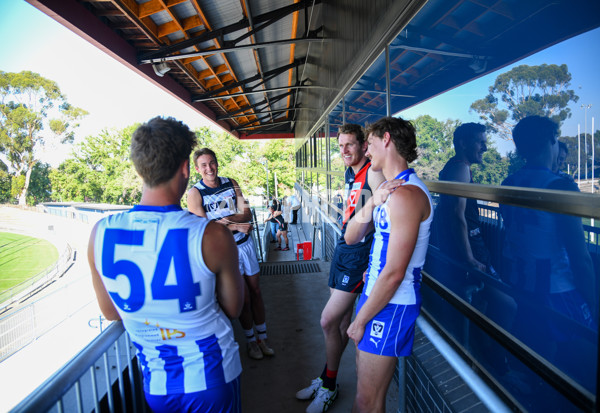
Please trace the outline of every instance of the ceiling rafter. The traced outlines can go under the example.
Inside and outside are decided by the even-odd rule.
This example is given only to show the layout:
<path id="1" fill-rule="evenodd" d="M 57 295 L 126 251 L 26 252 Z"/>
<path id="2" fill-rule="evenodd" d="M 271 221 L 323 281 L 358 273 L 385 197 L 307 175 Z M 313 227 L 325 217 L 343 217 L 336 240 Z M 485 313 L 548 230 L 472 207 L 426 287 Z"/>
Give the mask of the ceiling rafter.
<path id="1" fill-rule="evenodd" d="M 248 33 L 251 33 L 250 40 L 251 44 L 256 45 L 256 38 L 254 30 L 254 23 L 251 10 L 247 0 L 240 0 L 242 8 L 244 15 L 248 20 L 249 24 L 248 29 Z M 263 71 L 258 52 L 254 47 L 252 51 L 258 73 L 263 73 Z M 267 93 L 264 93 L 264 98 L 267 103 L 267 107 L 271 107 L 271 104 L 269 102 L 269 97 Z"/>
<path id="2" fill-rule="evenodd" d="M 207 31 L 212 32 L 213 30 L 208 20 L 199 4 L 197 0 L 191 0 L 192 5 L 202 20 Z M 232 77 L 235 82 L 237 77 L 226 56 L 223 53 L 222 58 Z M 213 38 L 216 48 L 222 47 L 218 39 L 219 38 Z M 235 99 L 231 99 L 235 106 L 240 107 L 240 104 Z M 204 61 L 208 67 L 211 67 L 208 61 L 203 58 Z M 193 46 L 198 50 L 197 44 Z M 249 105 L 250 101 L 246 99 Z M 199 36 L 204 36 L 204 32 L 203 34 Z M 217 73 L 214 75 L 218 77 Z M 194 39 L 195 37 L 190 38 Z M 225 106 L 223 101 L 224 108 Z"/>
<path id="3" fill-rule="evenodd" d="M 169 7 L 181 2 L 178 0 L 165 1 L 159 0 L 155 0 L 139 5 L 134 0 L 111 0 L 111 2 L 127 16 L 142 32 L 146 33 L 151 40 L 156 43 L 159 48 L 166 43 L 168 47 L 170 42 L 167 36 L 160 37 L 159 28 L 150 17 L 152 14 L 165 11 L 171 16 L 173 23 L 179 27 L 185 37 L 190 38 L 183 28 L 183 25 L 171 11 Z M 175 62 L 182 72 L 187 74 L 201 90 L 210 90 L 210 86 L 198 76 L 198 71 L 190 64 L 185 64 L 182 62 Z M 220 80 L 219 74 L 215 72 L 209 62 L 203 59 L 206 65 L 221 86 L 225 83 Z M 208 28 L 208 23 L 199 9 L 198 3 L 194 0 L 194 3 L 200 16 L 203 21 L 203 25 Z M 223 111 L 227 111 L 224 105 L 220 104 Z M 229 65 L 225 57 L 223 58 L 228 66 Z M 238 103 L 233 101 L 236 105 Z M 139 17 L 140 15 L 145 17 Z"/>
<path id="4" fill-rule="evenodd" d="M 288 70 L 296 67 L 304 63 L 304 59 L 300 59 L 290 64 L 286 65 L 263 73 L 264 74 L 258 74 L 246 79 L 239 81 L 216 90 L 212 90 L 207 93 L 193 97 L 192 101 L 199 101 L 203 99 L 217 97 L 228 97 L 226 96 L 217 96 L 221 93 L 227 92 L 233 89 L 240 88 L 244 94 L 250 92 L 257 87 L 267 81 Z M 244 91 L 242 87 L 247 84 L 255 82 L 260 81 L 257 85 L 251 86 L 248 91 Z"/>
<path id="5" fill-rule="evenodd" d="M 159 51 L 142 54 L 139 58 L 141 60 L 164 57 L 181 50 L 211 40 L 218 40 L 226 35 L 249 27 L 249 23 L 248 18 L 244 18 L 239 22 L 214 30 L 207 26 L 208 31 L 198 36 L 163 47 Z M 312 6 L 313 0 L 300 0 L 299 2 L 252 18 L 255 23 L 261 23 L 280 19 L 297 10 Z M 197 0 L 190 0 L 194 5 L 206 24 L 206 20 L 200 10 Z M 314 0 L 314 4 L 318 4 L 322 0 Z"/>

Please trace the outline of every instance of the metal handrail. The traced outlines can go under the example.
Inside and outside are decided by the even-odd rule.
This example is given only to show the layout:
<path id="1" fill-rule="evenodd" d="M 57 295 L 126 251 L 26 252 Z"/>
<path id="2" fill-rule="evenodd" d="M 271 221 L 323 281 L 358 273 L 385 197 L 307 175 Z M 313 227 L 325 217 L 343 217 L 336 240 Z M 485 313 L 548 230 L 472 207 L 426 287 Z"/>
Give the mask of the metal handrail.
<path id="1" fill-rule="evenodd" d="M 123 384 L 124 378 L 122 368 L 119 363 L 120 355 L 118 344 L 118 340 L 125 332 L 122 321 L 114 322 L 62 368 L 49 378 L 15 407 L 11 411 L 11 413 L 40 412 L 47 412 L 55 406 L 60 406 L 58 411 L 62 411 L 62 399 L 67 392 L 74 388 L 77 394 L 77 403 L 81 412 L 81 388 L 80 381 L 82 377 L 88 373 L 92 374 L 93 392 L 95 396 L 96 411 L 98 411 L 98 399 L 94 369 L 94 364 L 99 360 L 104 359 L 107 392 L 111 411 L 115 410 L 109 375 L 107 351 L 114 345 L 117 362 L 120 397 L 123 410 L 126 397 Z M 132 389 L 134 380 L 132 364 L 134 359 L 128 347 L 126 353 L 128 360 L 129 374 L 128 378 L 132 383 Z M 133 404 L 141 391 L 132 391 Z"/>
<path id="2" fill-rule="evenodd" d="M 572 191 L 567 191 L 544 189 L 491 185 L 445 181 L 438 181 L 426 180 L 425 183 L 430 191 L 438 193 L 488 201 L 502 204 L 528 208 L 583 217 L 600 219 L 600 197 L 597 195 Z"/>

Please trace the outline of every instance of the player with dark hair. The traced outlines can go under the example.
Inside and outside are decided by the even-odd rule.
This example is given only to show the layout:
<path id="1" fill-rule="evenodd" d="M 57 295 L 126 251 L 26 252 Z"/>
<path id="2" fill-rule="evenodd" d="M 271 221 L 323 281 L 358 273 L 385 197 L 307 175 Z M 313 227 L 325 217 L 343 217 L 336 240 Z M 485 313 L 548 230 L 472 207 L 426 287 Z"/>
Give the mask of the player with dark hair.
<path id="1" fill-rule="evenodd" d="M 241 412 L 240 381 L 241 366 L 238 348 L 229 318 L 239 316 L 243 302 L 243 280 L 239 271 L 237 251 L 231 232 L 222 226 L 191 214 L 180 207 L 180 200 L 186 189 L 190 174 L 189 157 L 197 138 L 184 124 L 171 118 L 165 119 L 157 117 L 139 127 L 132 136 L 131 158 L 144 183 L 141 201 L 129 211 L 104 218 L 96 224 L 90 237 L 88 256 L 94 287 L 101 311 L 108 320 L 121 320 L 136 348 L 143 372 L 145 397 L 153 412 L 192 411 L 216 411 Z"/>

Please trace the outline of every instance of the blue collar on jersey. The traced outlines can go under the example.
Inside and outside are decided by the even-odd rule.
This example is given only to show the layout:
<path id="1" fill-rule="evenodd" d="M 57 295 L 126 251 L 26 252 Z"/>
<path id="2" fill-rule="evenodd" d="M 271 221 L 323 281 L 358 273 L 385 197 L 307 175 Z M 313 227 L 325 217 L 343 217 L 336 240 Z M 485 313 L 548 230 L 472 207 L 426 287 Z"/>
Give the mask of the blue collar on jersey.
<path id="1" fill-rule="evenodd" d="M 172 204 L 173 205 L 162 206 L 140 205 L 136 205 L 129 211 L 145 211 L 164 212 L 168 212 L 181 211 L 182 209 L 180 205 Z"/>
<path id="2" fill-rule="evenodd" d="M 399 173 L 394 179 L 403 179 L 406 181 L 408 181 L 408 177 L 413 173 L 414 173 L 414 169 L 413 168 L 409 168 Z"/>

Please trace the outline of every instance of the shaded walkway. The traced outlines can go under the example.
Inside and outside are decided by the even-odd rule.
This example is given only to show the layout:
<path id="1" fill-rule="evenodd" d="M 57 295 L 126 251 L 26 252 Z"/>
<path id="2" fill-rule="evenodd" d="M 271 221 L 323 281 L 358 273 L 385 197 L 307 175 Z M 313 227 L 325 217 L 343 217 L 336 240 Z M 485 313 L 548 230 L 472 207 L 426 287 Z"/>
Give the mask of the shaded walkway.
<path id="1" fill-rule="evenodd" d="M 265 412 L 303 412 L 310 402 L 295 400 L 295 392 L 305 386 L 322 372 L 325 360 L 323 336 L 319 322 L 321 311 L 329 296 L 329 289 L 327 285 L 329 266 L 328 262 L 314 261 L 320 268 L 322 272 L 288 275 L 265 275 L 260 279 L 267 312 L 267 324 L 270 342 L 276 353 L 274 357 L 261 360 L 253 360 L 248 357 L 244 345 L 240 345 L 242 362 L 244 371 L 242 375 L 242 398 L 244 413 Z M 340 384 L 340 396 L 329 411 L 334 412 L 350 412 L 354 396 L 356 384 L 354 344 L 350 343 L 343 355 L 338 383 Z M 234 322 L 235 335 L 239 343 L 245 343 L 243 332 L 238 322 Z"/>

